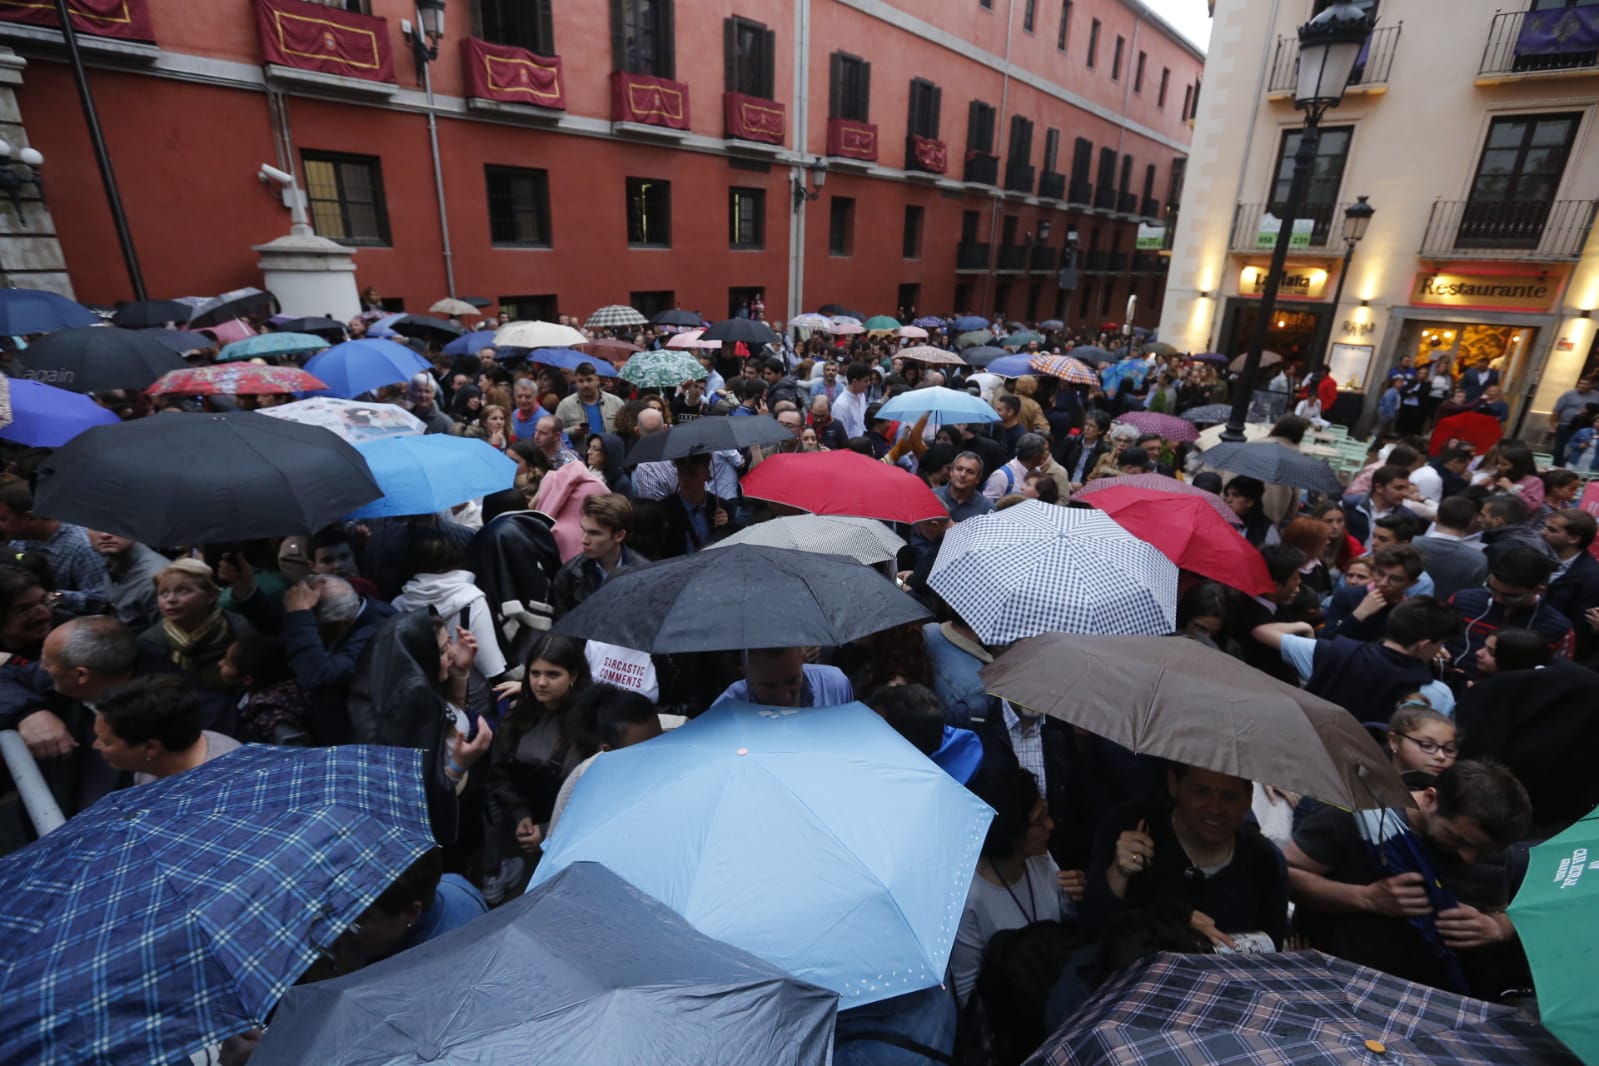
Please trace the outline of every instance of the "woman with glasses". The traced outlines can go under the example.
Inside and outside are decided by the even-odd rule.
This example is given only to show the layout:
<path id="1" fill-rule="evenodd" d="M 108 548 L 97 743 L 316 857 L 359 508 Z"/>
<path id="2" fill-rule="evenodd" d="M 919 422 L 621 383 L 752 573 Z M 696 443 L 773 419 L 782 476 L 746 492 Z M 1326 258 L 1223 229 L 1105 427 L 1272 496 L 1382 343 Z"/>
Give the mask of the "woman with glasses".
<path id="1" fill-rule="evenodd" d="M 1436 775 L 1455 763 L 1458 755 L 1457 727 L 1450 718 L 1434 709 L 1425 697 L 1417 693 L 1406 696 L 1399 704 L 1388 725 L 1387 743 L 1395 768 L 1402 774 L 1413 771 Z"/>

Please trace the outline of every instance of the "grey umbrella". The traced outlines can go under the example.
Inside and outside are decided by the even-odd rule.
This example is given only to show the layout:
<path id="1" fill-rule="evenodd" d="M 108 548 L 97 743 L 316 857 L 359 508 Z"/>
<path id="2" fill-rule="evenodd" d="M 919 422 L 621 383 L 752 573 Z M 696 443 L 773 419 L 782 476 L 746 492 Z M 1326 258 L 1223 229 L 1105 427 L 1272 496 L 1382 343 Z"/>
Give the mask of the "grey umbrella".
<path id="1" fill-rule="evenodd" d="M 1320 459 L 1270 441 L 1223 442 L 1207 448 L 1201 454 L 1202 464 L 1213 469 L 1256 478 L 1265 483 L 1291 486 L 1324 493 L 1341 493 L 1344 487 L 1329 465 Z"/>

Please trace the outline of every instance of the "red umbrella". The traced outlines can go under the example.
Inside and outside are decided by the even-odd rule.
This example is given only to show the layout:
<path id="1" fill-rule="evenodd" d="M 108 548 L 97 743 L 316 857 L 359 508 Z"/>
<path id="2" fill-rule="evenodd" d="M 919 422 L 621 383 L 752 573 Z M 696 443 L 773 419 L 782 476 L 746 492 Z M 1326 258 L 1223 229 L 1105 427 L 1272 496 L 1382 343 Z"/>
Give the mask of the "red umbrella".
<path id="1" fill-rule="evenodd" d="M 611 338 L 602 338 L 574 346 L 576 349 L 592 356 L 598 357 L 618 366 L 625 362 L 632 354 L 644 350 L 639 346 L 622 340 Z"/>
<path id="2" fill-rule="evenodd" d="M 1436 457 L 1450 438 L 1459 438 L 1470 442 L 1478 454 L 1484 453 L 1502 438 L 1503 428 L 1497 419 L 1482 412 L 1468 411 L 1440 419 L 1429 440 L 1429 454 Z"/>
<path id="3" fill-rule="evenodd" d="M 1139 539 L 1149 543 L 1179 567 L 1251 594 L 1264 594 L 1275 588 L 1261 553 L 1232 526 L 1220 518 L 1206 500 L 1193 495 L 1178 495 L 1136 487 L 1115 485 L 1094 494 L 1086 502 L 1102 511 Z"/>
<path id="4" fill-rule="evenodd" d="M 1192 423 L 1182 418 L 1157 412 L 1143 411 L 1133 411 L 1117 416 L 1115 421 L 1135 427 L 1141 433 L 1157 433 L 1165 440 L 1179 442 L 1190 442 L 1198 440 L 1198 431 Z"/>
<path id="5" fill-rule="evenodd" d="M 244 362 L 234 362 L 203 367 L 174 370 L 165 374 L 146 390 L 149 394 L 208 395 L 283 394 L 314 392 L 328 389 L 325 382 L 297 367 L 260 365 Z"/>
<path id="6" fill-rule="evenodd" d="M 846 450 L 826 452 L 778 454 L 764 460 L 744 481 L 743 490 L 747 496 L 787 505 L 816 514 L 844 515 L 907 523 L 947 516 L 947 509 L 920 479 L 892 465 Z"/>
<path id="7" fill-rule="evenodd" d="M 1233 525 L 1242 525 L 1242 520 L 1220 496 L 1187 483 L 1156 473 L 1134 475 L 1122 475 L 1097 479 L 1087 484 L 1073 495 L 1073 499 L 1084 499 L 1088 496 L 1115 488 L 1133 487 L 1175 495 L 1188 495 L 1203 498 L 1216 513 Z"/>

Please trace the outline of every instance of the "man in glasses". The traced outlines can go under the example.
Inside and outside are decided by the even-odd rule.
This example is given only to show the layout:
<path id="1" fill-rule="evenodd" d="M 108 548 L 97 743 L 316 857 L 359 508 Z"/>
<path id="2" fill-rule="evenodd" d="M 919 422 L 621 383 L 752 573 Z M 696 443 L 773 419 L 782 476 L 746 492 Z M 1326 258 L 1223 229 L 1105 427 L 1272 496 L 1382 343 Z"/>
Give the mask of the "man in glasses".
<path id="1" fill-rule="evenodd" d="M 1479 673 L 1476 654 L 1490 635 L 1504 628 L 1526 628 L 1540 634 L 1558 657 L 1569 658 L 1574 645 L 1572 622 L 1543 600 L 1555 562 L 1543 553 L 1528 546 L 1513 544 L 1490 556 L 1488 578 L 1484 587 L 1460 590 L 1450 601 L 1465 621 L 1464 634 L 1446 647 L 1451 664 L 1474 680 Z"/>
<path id="2" fill-rule="evenodd" d="M 1372 562 L 1372 582 L 1364 587 L 1341 584 L 1334 592 L 1327 610 L 1321 637 L 1342 636 L 1364 641 L 1381 640 L 1386 633 L 1388 618 L 1394 606 L 1413 594 L 1425 594 L 1426 590 L 1420 587 L 1424 564 L 1420 552 L 1407 543 L 1378 550 Z"/>

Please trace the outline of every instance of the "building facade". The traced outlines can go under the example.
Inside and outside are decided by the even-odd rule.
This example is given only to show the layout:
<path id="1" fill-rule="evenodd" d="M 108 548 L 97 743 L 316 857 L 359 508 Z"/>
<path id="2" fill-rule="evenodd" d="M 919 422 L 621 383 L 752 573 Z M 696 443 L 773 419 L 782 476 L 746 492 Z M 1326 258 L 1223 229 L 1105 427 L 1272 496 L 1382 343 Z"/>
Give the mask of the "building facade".
<path id="1" fill-rule="evenodd" d="M 1341 105 L 1326 116 L 1304 218 L 1292 233 L 1287 273 L 1265 347 L 1296 360 L 1325 359 L 1353 409 L 1372 413 L 1386 375 L 1398 365 L 1486 366 L 1499 372 L 1512 413 L 1510 428 L 1536 440 L 1554 400 L 1598 357 L 1591 311 L 1599 304 L 1599 241 L 1593 230 L 1599 187 L 1599 7 L 1559 0 L 1361 0 L 1378 19 Z M 1207 71 L 1160 326 L 1161 337 L 1184 348 L 1238 354 L 1246 349 L 1288 188 L 1303 115 L 1293 107 L 1298 27 L 1327 5 L 1325 0 L 1217 0 Z M 1344 209 L 1362 195 L 1377 210 L 1364 239 L 1357 245 L 1335 306 L 1347 247 L 1342 235 Z"/>
<path id="2" fill-rule="evenodd" d="M 283 234 L 290 222 L 278 187 L 256 180 L 262 162 L 296 175 L 316 231 L 354 249 L 358 283 L 391 305 L 420 310 L 447 293 L 485 297 L 522 318 L 585 313 L 604 303 L 630 303 L 647 312 L 680 305 L 717 318 L 759 296 L 774 319 L 832 302 L 875 312 L 998 311 L 1025 319 L 1120 320 L 1129 295 L 1140 295 L 1140 321 L 1153 325 L 1166 260 L 1136 246 L 1139 227 L 1162 221 L 1180 188 L 1203 55 L 1133 0 L 447 0 L 436 59 L 421 67 L 411 45 L 419 11 L 405 0 L 69 0 L 150 296 L 208 293 L 262 282 L 253 247 Z M 80 299 L 107 304 L 130 296 L 114 230 L 50 5 L 0 0 L 0 39 L 28 60 L 17 98 L 28 139 L 47 155 L 46 186 L 72 286 Z M 1071 233 L 1080 248 L 1075 289 L 1061 290 L 1058 272 Z"/>

